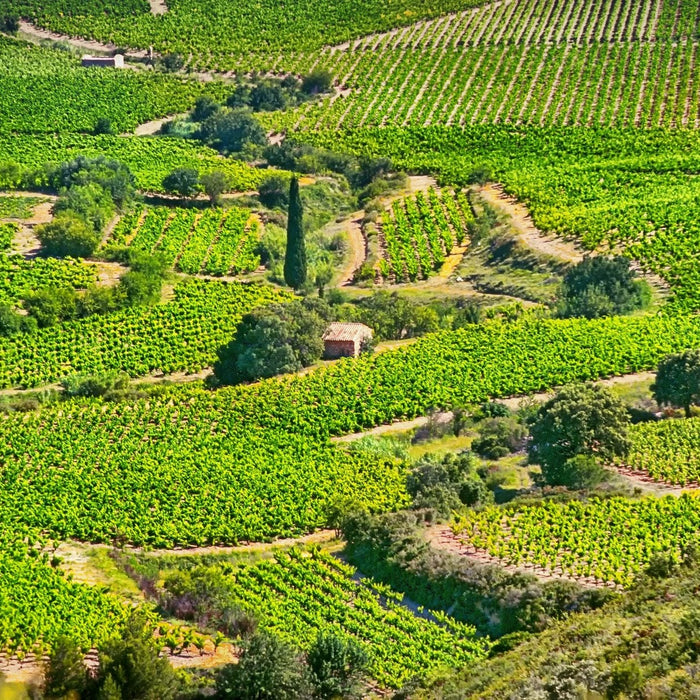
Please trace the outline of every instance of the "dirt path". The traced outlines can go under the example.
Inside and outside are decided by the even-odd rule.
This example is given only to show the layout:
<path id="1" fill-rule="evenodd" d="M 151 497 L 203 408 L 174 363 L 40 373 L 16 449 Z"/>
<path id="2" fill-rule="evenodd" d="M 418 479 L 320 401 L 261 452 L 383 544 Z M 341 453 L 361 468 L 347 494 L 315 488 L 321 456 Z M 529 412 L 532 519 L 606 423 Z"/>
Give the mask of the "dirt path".
<path id="1" fill-rule="evenodd" d="M 135 547 L 126 547 L 124 551 L 128 553 L 140 553 L 149 557 L 172 556 L 190 556 L 231 555 L 247 553 L 266 552 L 298 545 L 321 544 L 333 541 L 337 536 L 335 530 L 324 529 L 296 538 L 282 538 L 268 542 L 255 542 L 229 546 L 180 547 L 171 549 L 146 549 Z M 90 559 L 90 555 L 94 553 L 107 553 L 113 549 L 112 545 L 102 544 L 93 544 L 74 541 L 65 541 L 59 546 L 55 553 L 62 559 L 62 567 L 74 574 L 75 580 L 90 585 L 104 585 L 104 578 L 102 573 L 95 576 L 94 571 L 89 572 L 83 567 L 83 575 L 74 568 L 74 564 L 86 564 Z"/>
<path id="2" fill-rule="evenodd" d="M 610 388 L 651 381 L 655 376 L 655 372 L 640 372 L 631 374 L 617 376 L 605 379 L 592 381 L 592 383 Z M 517 396 L 494 400 L 505 405 L 511 410 L 516 411 L 524 399 L 529 399 L 538 403 L 542 403 L 553 397 L 556 387 L 550 391 L 521 396 Z"/>
<path id="3" fill-rule="evenodd" d="M 621 590 L 618 586 L 610 583 L 604 583 L 589 577 L 575 577 L 567 574 L 560 570 L 550 570 L 532 565 L 517 566 L 508 564 L 484 551 L 463 543 L 454 534 L 449 526 L 439 525 L 426 528 L 424 535 L 432 548 L 466 557 L 476 563 L 487 565 L 494 565 L 513 573 L 522 573 L 536 576 L 540 580 L 544 582 L 555 580 L 572 581 L 586 587 L 593 588 L 610 588 Z"/>
<path id="4" fill-rule="evenodd" d="M 340 274 L 339 280 L 336 286 L 346 286 L 353 283 L 356 271 L 361 267 L 365 260 L 367 255 L 367 244 L 363 234 L 361 222 L 364 216 L 364 210 L 354 212 L 340 223 L 333 222 L 327 226 L 327 233 L 331 236 L 341 232 L 346 234 L 349 245 L 349 254 L 348 259 Z"/>
<path id="5" fill-rule="evenodd" d="M 525 205 L 505 194 L 501 185 L 491 183 L 479 188 L 479 193 L 485 202 L 498 211 L 507 215 L 513 228 L 514 228 L 524 245 L 537 252 L 571 263 L 579 262 L 584 257 L 584 251 L 575 242 L 565 240 L 557 236 L 546 236 L 535 226 Z"/>
<path id="6" fill-rule="evenodd" d="M 452 412 L 440 412 L 430 417 L 424 416 L 405 421 L 400 421 L 384 425 L 358 433 L 340 436 L 331 438 L 331 442 L 338 443 L 349 443 L 365 437 L 382 435 L 388 433 L 403 432 L 424 426 L 432 419 L 440 423 L 448 423 L 452 418 Z"/>
<path id="7" fill-rule="evenodd" d="M 165 14 L 168 10 L 165 0 L 149 0 L 150 8 L 152 14 L 156 16 Z"/>
<path id="8" fill-rule="evenodd" d="M 170 653 L 168 649 L 162 650 L 160 655 L 168 659 L 172 668 L 214 668 L 232 663 L 238 658 L 237 648 L 232 644 L 226 642 L 215 649 L 212 640 L 207 640 L 201 654 L 195 647 L 190 647 L 182 652 Z M 0 656 L 0 672 L 4 677 L 5 682 L 10 683 L 42 685 L 45 666 L 49 660 L 48 655 L 40 658 L 33 654 L 29 654 L 21 660 L 3 653 Z M 97 649 L 93 649 L 85 656 L 85 666 L 90 669 L 96 669 L 99 664 Z M 23 698 L 27 697 L 19 690 L 17 695 L 2 695 L 1 698 Z"/>
<path id="9" fill-rule="evenodd" d="M 179 118 L 187 116 L 187 113 L 181 113 L 179 114 L 171 115 L 160 119 L 154 120 L 141 124 L 134 129 L 134 134 L 138 136 L 149 136 L 157 134 L 164 124 L 171 122 Z"/>
<path id="10" fill-rule="evenodd" d="M 50 222 L 53 218 L 52 207 L 53 209 L 54 198 L 39 204 L 34 208 L 32 216 L 28 219 L 23 220 L 13 242 L 13 250 L 18 253 L 28 258 L 36 257 L 41 247 L 40 242 L 35 233 L 35 228 L 39 225 Z M 37 196 L 27 193 L 22 196 Z"/>
<path id="11" fill-rule="evenodd" d="M 357 433 L 330 438 L 332 442 L 339 443 L 352 442 L 367 436 L 374 436 L 389 433 L 408 431 L 426 425 L 431 418 L 426 416 L 422 416 L 411 420 L 401 421 L 383 425 Z M 506 406 L 513 411 L 517 411 L 525 399 L 531 400 L 537 403 L 542 403 L 553 397 L 555 389 L 551 391 L 503 398 L 493 400 Z M 633 374 L 619 376 L 592 382 L 595 384 L 610 387 L 649 381 L 656 375 L 651 372 L 642 372 Z M 452 419 L 452 412 L 441 412 L 434 415 L 433 419 L 446 422 Z"/>
<path id="12" fill-rule="evenodd" d="M 617 473 L 623 480 L 644 493 L 661 497 L 669 495 L 680 496 L 685 492 L 696 491 L 700 488 L 700 484 L 690 484 L 684 487 L 654 480 L 648 473 L 621 466 L 611 466 L 609 468 Z"/>
<path id="13" fill-rule="evenodd" d="M 67 44 L 81 50 L 97 54 L 113 54 L 119 48 L 114 44 L 107 44 L 95 41 L 75 37 L 71 37 L 39 28 L 28 22 L 22 20 L 19 27 L 18 38 L 35 43 L 39 43 L 46 40 L 59 42 Z M 127 57 L 143 59 L 148 56 L 148 50 L 130 50 L 124 55 Z"/>

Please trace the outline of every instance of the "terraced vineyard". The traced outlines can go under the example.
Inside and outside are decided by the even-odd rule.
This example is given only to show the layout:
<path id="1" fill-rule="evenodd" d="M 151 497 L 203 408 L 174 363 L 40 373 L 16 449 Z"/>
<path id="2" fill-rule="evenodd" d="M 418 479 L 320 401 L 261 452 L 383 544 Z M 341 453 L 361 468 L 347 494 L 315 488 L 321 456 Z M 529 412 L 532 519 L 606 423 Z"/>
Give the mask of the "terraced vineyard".
<path id="1" fill-rule="evenodd" d="M 525 203 L 539 229 L 579 239 L 587 249 L 623 250 L 646 269 L 661 276 L 671 285 L 672 303 L 667 310 L 682 313 L 700 308 L 697 264 L 700 248 L 697 223 L 700 186 L 692 174 L 700 165 L 698 131 L 636 131 L 608 129 L 593 132 L 582 129 L 480 125 L 463 129 L 454 127 L 371 129 L 314 135 L 313 141 L 322 146 L 341 145 L 359 155 L 381 154 L 393 157 L 399 168 L 437 173 L 445 181 L 466 185 L 473 170 L 484 167 L 492 172 L 493 179 L 503 183 L 506 193 Z"/>
<path id="2" fill-rule="evenodd" d="M 42 656 L 61 636 L 68 635 L 84 648 L 89 649 L 111 637 L 118 626 L 127 616 L 129 607 L 114 597 L 106 594 L 98 588 L 77 584 L 68 580 L 60 570 L 50 566 L 49 554 L 33 547 L 34 542 L 44 546 L 36 532 L 12 528 L 8 530 L 5 523 L 0 544 L 0 570 L 3 584 L 0 588 L 0 648 L 21 658 L 32 652 Z"/>
<path id="3" fill-rule="evenodd" d="M 490 646 L 489 640 L 475 638 L 475 628 L 455 621 L 442 613 L 434 613 L 431 620 L 416 616 L 400 604 L 403 596 L 369 579 L 357 580 L 355 569 L 322 552 L 307 553 L 292 550 L 287 554 L 278 554 L 275 560 L 239 568 L 230 575 L 230 588 L 234 601 L 258 619 L 261 628 L 278 635 L 298 648 L 306 649 L 312 644 L 319 632 L 331 632 L 356 639 L 369 655 L 371 676 L 384 686 L 398 688 L 414 675 L 426 675 L 439 668 L 459 664 L 469 664 L 485 656 Z"/>
<path id="4" fill-rule="evenodd" d="M 228 175 L 231 191 L 248 191 L 256 189 L 269 172 L 229 158 L 224 158 L 212 149 L 188 140 L 156 137 L 96 136 L 74 133 L 54 135 L 32 135 L 26 134 L 0 135 L 0 161 L 13 161 L 28 170 L 41 172 L 47 163 L 58 163 L 73 159 L 79 155 L 94 157 L 105 154 L 128 165 L 135 177 L 138 189 L 150 192 L 163 192 L 162 179 L 178 167 L 191 168 L 203 173 L 220 170 Z"/>
<path id="5" fill-rule="evenodd" d="M 192 107 L 197 97 L 206 94 L 223 99 L 228 89 L 222 82 L 203 83 L 161 73 L 131 70 L 125 71 L 81 67 L 79 58 L 73 54 L 45 48 L 0 36 L 0 94 L 13 95 L 14 100 L 0 100 L 0 133 L 56 133 L 77 132 L 92 133 L 100 119 L 107 119 L 117 133 L 132 131 L 140 124 L 166 115 L 184 111 Z"/>
<path id="6" fill-rule="evenodd" d="M 379 271 L 382 277 L 394 281 L 413 281 L 426 278 L 441 267 L 455 245 L 464 243 L 468 225 L 474 218 L 470 204 L 464 192 L 444 191 L 440 194 L 433 187 L 425 194 L 419 193 L 413 197 L 394 201 L 390 211 L 386 211 L 381 220 L 380 239 L 383 256 L 379 263 Z"/>
<path id="7" fill-rule="evenodd" d="M 612 0 L 556 2 L 552 0 L 530 0 L 526 2 L 493 2 L 484 7 L 412 25 L 400 31 L 366 37 L 339 48 L 329 48 L 319 55 L 301 59 L 297 71 L 315 64 L 328 68 L 351 92 L 346 98 L 328 97 L 323 103 L 310 105 L 275 122 L 278 128 L 324 129 L 355 128 L 379 125 L 469 125 L 487 123 L 550 125 L 665 127 L 700 127 L 698 100 L 700 86 L 696 69 L 700 14 L 693 0 L 650 0 L 638 3 Z"/>
<path id="8" fill-rule="evenodd" d="M 423 415 L 433 408 L 484 402 L 485 398 L 533 392 L 556 385 L 653 367 L 664 354 L 700 344 L 700 323 L 697 319 L 649 317 L 582 321 L 493 324 L 428 336 L 406 347 L 355 360 L 347 360 L 304 374 L 210 392 L 198 386 L 176 386 L 157 397 L 129 402 L 77 401 L 26 414 L 10 414 L 0 419 L 0 522 L 39 528 L 51 537 L 110 542 L 116 535 L 134 543 L 160 547 L 264 540 L 303 533 L 327 524 L 328 506 L 348 498 L 373 510 L 385 511 L 406 505 L 404 466 L 366 453 L 348 453 L 327 442 L 329 436 L 351 433 L 395 420 Z M 65 372 L 64 363 L 71 361 L 83 372 L 120 368 L 142 373 L 150 368 L 199 368 L 232 331 L 245 299 L 234 285 L 200 282 L 182 300 L 188 311 L 168 312 L 168 304 L 150 318 L 100 328 L 101 335 L 65 331 L 61 356 L 44 340 L 19 361 L 3 347 L 7 362 L 2 377 L 14 377 L 22 368 L 32 379 L 48 381 Z M 201 286 L 221 288 L 218 293 L 200 291 Z M 261 303 L 263 288 L 248 303 Z"/>
<path id="9" fill-rule="evenodd" d="M 695 418 L 682 420 L 666 420 L 637 424 L 631 428 L 632 449 L 622 465 L 647 474 L 655 480 L 681 485 L 697 484 L 700 480 L 700 419 Z"/>
<path id="10" fill-rule="evenodd" d="M 217 209 L 208 209 L 201 212 L 191 209 L 161 208 L 141 209 L 122 218 L 105 246 L 128 245 L 136 249 L 163 255 L 169 265 L 187 274 L 235 275 L 253 271 L 259 267 L 260 259 L 257 250 L 262 224 L 246 210 L 233 208 L 225 210 Z"/>
<path id="11" fill-rule="evenodd" d="M 0 253 L 0 303 L 13 304 L 30 293 L 39 289 L 51 287 L 84 289 L 94 284 L 98 280 L 95 266 L 81 260 L 48 258 L 38 258 L 26 261 L 22 256 Z M 16 228 L 13 224 L 0 225 L 0 246 L 7 250 L 11 245 Z"/>
<path id="12" fill-rule="evenodd" d="M 72 373 L 91 374 L 109 371 L 121 371 L 133 376 L 142 376 L 154 372 L 196 372 L 209 365 L 216 359 L 216 350 L 231 339 L 242 315 L 255 306 L 290 297 L 263 285 L 248 285 L 190 280 L 176 287 L 174 301 L 150 307 L 134 307 L 105 315 L 96 315 L 42 329 L 34 333 L 0 338 L 0 385 L 4 387 L 32 387 L 53 383 Z M 48 278 L 42 274 L 42 282 Z"/>
<path id="13" fill-rule="evenodd" d="M 484 0 L 396 0 L 388 7 L 382 0 L 340 1 L 329 4 L 321 0 L 310 0 L 302 5 L 281 5 L 274 0 L 262 0 L 254 5 L 236 0 L 173 0 L 168 5 L 168 12 L 160 17 L 151 16 L 147 2 L 130 2 L 118 7 L 100 2 L 83 3 L 78 0 L 2 0 L 0 13 L 18 12 L 42 26 L 72 36 L 83 36 L 147 50 L 152 45 L 157 52 L 177 52 L 189 57 L 192 68 L 226 70 L 261 70 L 269 68 L 283 56 L 303 49 L 309 51 L 371 33 L 408 25 L 418 20 L 482 4 Z"/>
<path id="14" fill-rule="evenodd" d="M 512 565 L 530 565 L 578 578 L 592 578 L 600 582 L 610 582 L 626 587 L 632 584 L 636 574 L 646 566 L 655 554 L 670 555 L 679 560 L 683 549 L 695 542 L 700 524 L 700 500 L 695 495 L 652 497 L 636 500 L 613 498 L 602 500 L 595 498 L 584 502 L 575 500 L 566 503 L 544 502 L 538 506 L 514 508 L 491 507 L 481 511 L 470 511 L 458 517 L 453 528 L 461 541 Z"/>

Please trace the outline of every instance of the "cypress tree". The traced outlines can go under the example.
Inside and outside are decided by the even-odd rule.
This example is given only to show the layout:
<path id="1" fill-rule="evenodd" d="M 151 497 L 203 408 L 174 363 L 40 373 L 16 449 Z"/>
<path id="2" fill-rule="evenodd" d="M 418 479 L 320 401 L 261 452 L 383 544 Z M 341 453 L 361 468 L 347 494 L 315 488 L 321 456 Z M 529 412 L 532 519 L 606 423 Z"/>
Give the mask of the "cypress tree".
<path id="1" fill-rule="evenodd" d="M 307 275 L 307 264 L 303 225 L 303 206 L 300 196 L 298 178 L 292 178 L 290 185 L 287 233 L 287 241 L 284 268 L 284 277 L 287 284 L 296 290 L 302 287 L 306 281 Z"/>

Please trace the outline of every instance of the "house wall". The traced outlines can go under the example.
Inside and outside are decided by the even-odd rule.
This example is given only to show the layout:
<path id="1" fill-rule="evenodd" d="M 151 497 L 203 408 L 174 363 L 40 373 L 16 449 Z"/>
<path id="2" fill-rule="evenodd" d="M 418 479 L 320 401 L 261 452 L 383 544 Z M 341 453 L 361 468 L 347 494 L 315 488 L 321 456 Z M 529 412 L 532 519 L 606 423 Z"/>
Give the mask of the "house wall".
<path id="1" fill-rule="evenodd" d="M 82 67 L 105 67 L 124 68 L 124 58 L 120 55 L 113 57 L 100 57 L 82 58 Z"/>
<path id="2" fill-rule="evenodd" d="M 327 340 L 324 344 L 325 350 L 325 357 L 329 359 L 334 359 L 342 357 L 351 357 L 359 355 L 360 345 L 354 341 L 331 341 Z"/>

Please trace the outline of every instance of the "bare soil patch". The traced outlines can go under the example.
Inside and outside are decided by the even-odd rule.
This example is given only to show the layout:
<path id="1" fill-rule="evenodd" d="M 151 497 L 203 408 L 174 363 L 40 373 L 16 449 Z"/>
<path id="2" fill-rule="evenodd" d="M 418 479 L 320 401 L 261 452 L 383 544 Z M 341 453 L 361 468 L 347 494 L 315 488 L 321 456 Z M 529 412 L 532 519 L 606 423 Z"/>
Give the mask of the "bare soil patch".
<path id="1" fill-rule="evenodd" d="M 535 251 L 558 259 L 568 263 L 576 263 L 584 258 L 584 250 L 575 242 L 566 240 L 554 235 L 545 235 L 535 226 L 525 205 L 505 193 L 501 185 L 490 183 L 479 188 L 479 194 L 488 204 L 498 211 L 507 215 L 513 228 L 525 246 Z"/>

